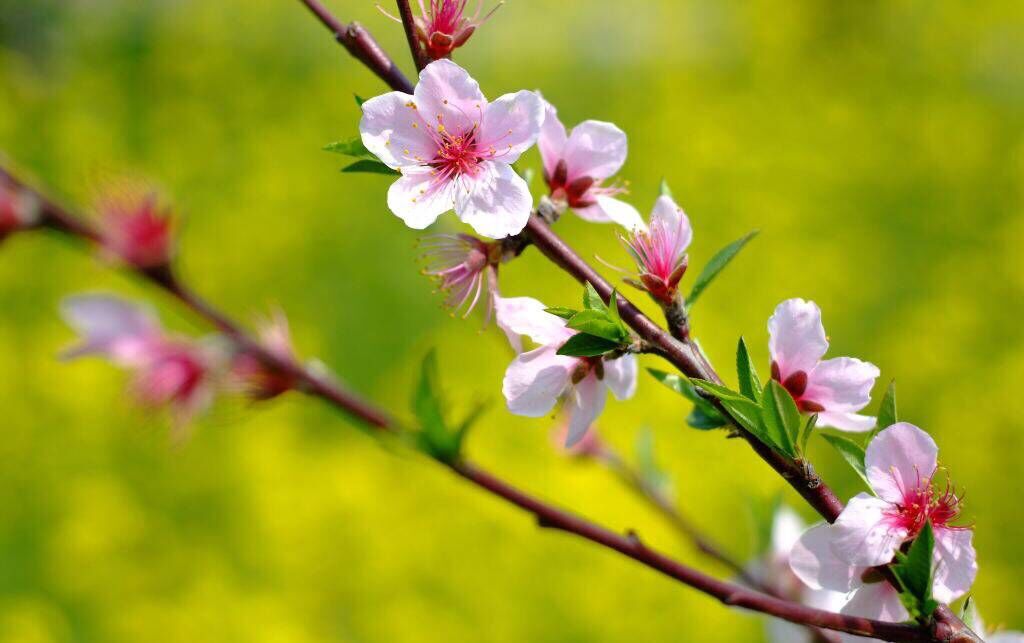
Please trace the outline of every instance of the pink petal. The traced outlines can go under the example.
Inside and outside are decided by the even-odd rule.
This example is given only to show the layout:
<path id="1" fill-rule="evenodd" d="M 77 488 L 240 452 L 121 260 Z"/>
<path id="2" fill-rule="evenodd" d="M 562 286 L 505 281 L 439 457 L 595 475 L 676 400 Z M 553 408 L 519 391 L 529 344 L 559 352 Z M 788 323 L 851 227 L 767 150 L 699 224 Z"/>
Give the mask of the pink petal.
<path id="1" fill-rule="evenodd" d="M 877 582 L 865 585 L 856 591 L 840 612 L 845 614 L 889 622 L 903 622 L 910 616 L 900 601 L 897 591 L 888 582 Z M 861 637 L 843 634 L 840 639 L 845 643 L 849 643 L 878 640 L 865 637 Z"/>
<path id="2" fill-rule="evenodd" d="M 812 638 L 811 632 L 805 627 L 776 618 L 770 618 L 766 620 L 767 639 L 772 643 L 817 643 L 818 638 Z M 847 602 L 847 594 L 823 590 L 812 590 L 808 589 L 803 592 L 801 602 L 808 606 L 832 612 L 838 612 Z"/>
<path id="3" fill-rule="evenodd" d="M 829 427 L 852 432 L 862 432 L 872 430 L 876 423 L 876 417 L 861 415 L 854 413 L 845 413 L 839 412 L 823 411 L 818 414 L 818 418 L 816 424 L 817 427 Z"/>
<path id="4" fill-rule="evenodd" d="M 808 374 L 808 382 L 805 397 L 825 406 L 827 410 L 839 412 L 855 412 L 865 407 L 870 401 L 870 393 L 880 372 L 876 365 L 849 357 L 839 357 L 819 362 Z"/>
<path id="5" fill-rule="evenodd" d="M 521 154 L 534 145 L 537 140 L 545 115 L 542 100 L 535 92 L 523 90 L 513 94 L 505 94 L 486 107 L 480 134 L 480 144 L 484 149 L 493 148 L 499 161 L 508 164 L 516 162 Z"/>
<path id="6" fill-rule="evenodd" d="M 535 342 L 542 345 L 555 344 L 560 345 L 575 332 L 565 327 L 566 321 L 545 311 L 546 306 L 538 300 L 527 297 L 508 298 L 496 297 L 495 304 L 497 322 L 501 327 L 516 336 L 527 335 Z"/>
<path id="7" fill-rule="evenodd" d="M 821 312 L 816 304 L 800 299 L 789 299 L 779 304 L 768 322 L 769 348 L 773 361 L 778 363 L 783 381 L 791 374 L 800 371 L 808 373 L 815 367 L 828 348 L 828 343 L 821 320 Z"/>
<path id="8" fill-rule="evenodd" d="M 80 295 L 66 298 L 61 305 L 61 314 L 65 320 L 83 339 L 82 345 L 66 353 L 67 358 L 96 353 L 104 353 L 118 361 L 131 362 L 134 354 L 143 350 L 150 340 L 161 333 L 159 324 L 150 309 L 116 297 L 103 295 Z"/>
<path id="9" fill-rule="evenodd" d="M 803 533 L 789 552 L 789 565 L 793 572 L 804 584 L 813 589 L 847 592 L 861 585 L 861 576 L 867 568 L 863 566 L 855 566 L 839 559 L 833 551 L 832 544 L 836 534 L 828 524 L 819 524 Z"/>
<path id="10" fill-rule="evenodd" d="M 365 147 L 387 165 L 393 169 L 421 164 L 434 158 L 437 146 L 430 136 L 425 123 L 417 110 L 409 106 L 414 104 L 412 96 L 401 92 L 392 92 L 367 100 L 362 106 L 363 113 L 359 127 L 362 140 Z"/>
<path id="11" fill-rule="evenodd" d="M 496 239 L 520 233 L 528 222 L 532 207 L 532 199 L 526 182 L 507 164 L 495 161 L 487 161 L 479 164 L 479 173 L 471 179 L 463 176 L 463 182 L 455 188 L 455 210 L 460 219 L 474 228 L 479 235 Z"/>
<path id="12" fill-rule="evenodd" d="M 969 529 L 954 529 L 935 527 L 936 544 L 934 552 L 935 564 L 935 574 L 933 584 L 933 598 L 942 603 L 949 604 L 969 591 L 974 581 L 978 569 L 975 551 L 972 544 L 973 532 Z"/>
<path id="13" fill-rule="evenodd" d="M 908 535 L 907 529 L 901 527 L 891 526 L 887 523 L 884 513 L 889 506 L 888 502 L 865 493 L 861 493 L 851 499 L 831 528 L 832 532 L 830 536 L 832 550 L 838 559 L 851 565 L 864 566 L 874 566 L 888 563 Z"/>
<path id="14" fill-rule="evenodd" d="M 572 210 L 575 214 L 586 221 L 598 223 L 614 222 L 631 231 L 645 228 L 641 215 L 633 206 L 624 201 L 600 194 L 591 205 L 583 207 L 577 207 Z"/>
<path id="15" fill-rule="evenodd" d="M 563 151 L 563 157 L 566 163 L 568 172 L 567 178 L 569 182 L 582 177 L 589 177 L 599 181 L 613 176 L 624 164 L 627 154 L 627 141 L 626 134 L 612 123 L 592 120 L 587 120 L 574 127 L 570 134 Z"/>
<path id="16" fill-rule="evenodd" d="M 557 345 L 546 345 L 518 356 L 507 369 L 503 381 L 503 392 L 509 409 L 513 414 L 530 417 L 541 417 L 551 412 L 560 396 L 569 385 L 572 372 L 577 363 L 577 358 L 556 355 Z"/>
<path id="17" fill-rule="evenodd" d="M 604 382 L 618 400 L 625 400 L 631 398 L 635 393 L 637 385 L 637 376 L 638 370 L 636 357 L 632 354 L 627 354 L 617 359 L 604 362 Z"/>
<path id="18" fill-rule="evenodd" d="M 572 447 L 582 440 L 588 430 L 600 414 L 604 407 L 606 396 L 605 388 L 594 375 L 590 374 L 572 388 L 565 404 L 565 409 L 569 417 L 565 448 Z"/>
<path id="19" fill-rule="evenodd" d="M 421 117 L 435 129 L 441 123 L 448 132 L 455 134 L 466 134 L 474 127 L 480 127 L 487 102 L 478 84 L 462 67 L 447 59 L 441 59 L 427 65 L 420 74 L 419 81 L 414 91 L 416 104 Z"/>
<path id="20" fill-rule="evenodd" d="M 415 229 L 423 229 L 434 223 L 438 216 L 454 207 L 455 203 L 454 194 L 456 187 L 452 182 L 437 184 L 430 168 L 422 167 L 402 168 L 402 176 L 393 183 L 389 189 L 387 197 L 389 209 L 406 223 L 408 227 Z"/>
<path id="21" fill-rule="evenodd" d="M 877 434 L 867 446 L 865 457 L 866 473 L 872 488 L 879 497 L 891 503 L 899 503 L 903 501 L 905 490 L 913 490 L 928 482 L 936 468 L 938 448 L 933 439 L 925 432 L 910 423 L 897 423 Z"/>
<path id="22" fill-rule="evenodd" d="M 666 195 L 661 195 L 656 201 L 650 217 L 650 228 L 661 227 L 673 240 L 673 254 L 680 254 L 686 250 L 692 241 L 692 228 L 689 220 L 685 213 L 672 198 Z"/>
<path id="23" fill-rule="evenodd" d="M 545 171 L 549 177 L 553 175 L 558 162 L 562 159 L 564 147 L 567 141 L 566 129 L 558 118 L 556 109 L 548 102 L 542 98 L 545 114 L 538 140 L 538 146 Z"/>

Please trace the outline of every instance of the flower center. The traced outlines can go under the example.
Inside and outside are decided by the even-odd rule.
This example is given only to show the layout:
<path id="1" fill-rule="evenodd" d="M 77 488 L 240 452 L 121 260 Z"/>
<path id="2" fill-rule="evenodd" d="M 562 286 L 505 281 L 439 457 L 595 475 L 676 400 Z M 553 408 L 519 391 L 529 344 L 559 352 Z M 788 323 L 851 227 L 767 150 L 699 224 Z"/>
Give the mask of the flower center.
<path id="1" fill-rule="evenodd" d="M 777 362 L 773 360 L 771 364 L 771 374 L 772 378 L 781 384 L 790 394 L 801 411 L 809 413 L 818 413 L 825 410 L 825 407 L 819 403 L 806 397 L 807 386 L 808 382 L 808 374 L 804 371 L 797 371 L 789 375 L 783 380 L 781 376 L 781 371 Z"/>
<path id="2" fill-rule="evenodd" d="M 941 494 L 937 494 L 931 479 L 922 480 L 919 475 L 913 488 L 904 488 L 898 477 L 893 476 L 901 490 L 903 498 L 901 502 L 892 505 L 885 512 L 886 519 L 891 526 L 905 529 L 911 537 L 917 534 L 926 522 L 930 521 L 935 527 L 954 528 L 948 525 L 959 517 L 961 500 L 947 480 L 946 487 Z"/>

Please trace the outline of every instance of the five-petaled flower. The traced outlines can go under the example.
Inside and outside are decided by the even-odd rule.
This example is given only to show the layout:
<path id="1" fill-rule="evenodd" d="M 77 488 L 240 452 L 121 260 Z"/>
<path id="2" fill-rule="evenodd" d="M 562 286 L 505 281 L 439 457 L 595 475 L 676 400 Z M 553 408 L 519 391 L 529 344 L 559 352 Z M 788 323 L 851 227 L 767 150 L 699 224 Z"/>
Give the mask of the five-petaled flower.
<path id="1" fill-rule="evenodd" d="M 862 493 L 852 498 L 833 525 L 821 524 L 806 531 L 791 551 L 790 562 L 793 572 L 811 588 L 846 592 L 857 591 L 842 612 L 891 621 L 901 621 L 908 616 L 895 591 L 872 567 L 888 564 L 904 544 L 918 535 L 921 528 L 930 521 L 935 535 L 933 595 L 937 601 L 947 604 L 969 591 L 977 571 L 971 528 L 952 525 L 959 514 L 960 500 L 947 483 L 941 489 L 936 486 L 938 448 L 931 436 L 909 423 L 897 423 L 879 433 L 868 446 L 865 458 L 866 474 L 875 495 Z"/>
<path id="2" fill-rule="evenodd" d="M 672 304 L 676 298 L 678 284 L 687 269 L 687 251 L 692 239 L 692 230 L 688 217 L 670 196 L 664 195 L 658 198 L 652 211 L 649 225 L 645 226 L 642 222 L 624 239 L 627 249 L 633 257 L 639 270 L 638 283 L 630 283 L 645 290 L 662 304 Z"/>
<path id="3" fill-rule="evenodd" d="M 269 317 L 260 321 L 257 329 L 260 345 L 264 350 L 283 364 L 285 368 L 279 368 L 266 362 L 261 355 L 247 350 L 240 350 L 233 357 L 230 369 L 232 376 L 246 395 L 255 400 L 270 400 L 294 388 L 298 382 L 295 373 L 290 367 L 297 365 L 288 320 L 282 311 L 274 311 Z"/>
<path id="4" fill-rule="evenodd" d="M 173 251 L 173 220 L 169 212 L 160 206 L 158 198 L 154 191 L 144 195 L 130 193 L 108 196 L 99 206 L 101 217 L 101 245 L 104 252 L 115 259 L 133 267 L 147 269 L 165 266 L 171 259 Z"/>
<path id="5" fill-rule="evenodd" d="M 496 298 L 497 324 L 510 335 L 527 335 L 540 347 L 517 355 L 506 371 L 503 382 L 503 391 L 509 409 L 513 414 L 531 417 L 541 417 L 551 412 L 560 398 L 565 400 L 564 410 L 568 416 L 567 447 L 571 447 L 581 440 L 604 408 L 607 387 L 619 401 L 628 399 L 635 393 L 637 378 L 637 363 L 632 353 L 608 361 L 600 357 L 586 358 L 558 355 L 557 351 L 576 331 L 566 328 L 566 320 L 546 312 L 543 304 L 532 297 Z"/>
<path id="6" fill-rule="evenodd" d="M 83 343 L 64 354 L 69 358 L 97 354 L 134 373 L 132 389 L 137 399 L 148 407 L 167 407 L 170 411 L 176 432 L 180 434 L 189 420 L 212 404 L 215 388 L 216 352 L 207 346 L 166 333 L 150 310 L 113 296 L 97 295 L 81 295 L 67 298 L 62 304 L 62 314 L 67 323 L 82 336 Z"/>
<path id="7" fill-rule="evenodd" d="M 627 138 L 625 133 L 612 123 L 594 120 L 588 120 L 576 125 L 568 135 L 565 127 L 558 118 L 556 110 L 549 102 L 543 101 L 545 113 L 538 144 L 543 164 L 544 176 L 554 199 L 565 201 L 579 217 L 592 222 L 616 222 L 630 230 L 643 226 L 641 217 L 633 206 L 612 196 L 626 191 L 621 185 L 601 185 L 604 181 L 616 174 L 625 162 L 627 154 Z"/>
<path id="8" fill-rule="evenodd" d="M 360 130 L 364 145 L 384 163 L 403 174 L 388 191 L 388 207 L 411 228 L 422 229 L 434 222 L 439 215 L 453 208 L 458 216 L 484 237 L 501 238 L 521 232 L 530 217 L 532 201 L 526 182 L 512 169 L 511 164 L 536 142 L 544 115 L 541 99 L 536 93 L 526 90 L 502 96 L 489 104 L 475 80 L 463 69 L 449 60 L 439 60 L 425 66 L 413 95 L 393 91 L 363 103 Z"/>
<path id="9" fill-rule="evenodd" d="M 503 3 L 499 2 L 481 19 L 482 0 L 478 0 L 476 11 L 473 16 L 467 16 L 465 10 L 469 0 L 429 0 L 429 8 L 420 0 L 420 15 L 413 18 L 416 36 L 431 60 L 435 60 L 449 57 L 454 49 L 462 46 L 478 28 L 492 16 Z M 383 14 L 401 24 L 400 19 L 386 12 L 378 6 Z"/>
<path id="10" fill-rule="evenodd" d="M 817 426 L 827 426 L 849 431 L 866 431 L 874 427 L 876 418 L 856 414 L 870 402 L 870 392 L 880 372 L 876 365 L 849 357 L 840 357 L 821 361 L 829 345 L 821 319 L 821 311 L 815 303 L 797 299 L 789 299 L 778 305 L 768 322 L 769 346 L 771 357 L 771 376 L 788 390 L 802 411 L 818 414 Z"/>
<path id="11" fill-rule="evenodd" d="M 419 242 L 425 251 L 423 257 L 427 262 L 423 272 L 437 281 L 439 289 L 447 295 L 445 305 L 455 312 L 464 309 L 463 317 L 467 317 L 482 297 L 489 317 L 495 285 L 488 273 L 495 259 L 493 253 L 500 250 L 500 244 L 487 243 L 471 235 L 463 234 L 439 234 L 426 236 Z"/>

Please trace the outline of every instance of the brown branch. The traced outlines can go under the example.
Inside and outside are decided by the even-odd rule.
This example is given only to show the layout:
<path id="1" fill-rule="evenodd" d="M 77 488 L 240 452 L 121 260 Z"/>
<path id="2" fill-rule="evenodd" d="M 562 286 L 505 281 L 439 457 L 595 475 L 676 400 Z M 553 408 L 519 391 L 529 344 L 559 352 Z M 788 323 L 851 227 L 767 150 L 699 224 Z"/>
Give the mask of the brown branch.
<path id="1" fill-rule="evenodd" d="M 420 44 L 416 34 L 416 26 L 410 5 L 408 0 L 396 0 L 397 7 L 412 57 L 415 65 L 418 71 L 422 71 L 429 61 L 423 48 Z"/>
<path id="2" fill-rule="evenodd" d="M 724 604 L 760 612 L 799 624 L 893 641 L 931 641 L 929 633 L 915 626 L 885 622 L 834 613 L 805 606 L 702 574 L 644 545 L 635 534 L 619 534 L 533 497 L 466 461 L 461 461 L 446 464 L 456 474 L 480 488 L 533 514 L 541 526 L 561 530 L 618 552 L 650 568 L 717 599 Z M 399 430 L 387 413 L 327 380 L 290 361 L 283 361 L 265 349 L 230 318 L 188 290 L 169 270 L 136 270 L 137 274 L 164 290 L 263 362 L 266 367 L 281 369 L 296 376 L 303 384 L 302 391 L 320 398 L 363 423 L 383 431 Z M 95 244 L 102 239 L 99 232 L 82 219 L 72 215 L 57 203 L 19 181 L 1 167 L 0 175 L 19 188 L 30 191 L 39 199 L 43 226 Z"/>

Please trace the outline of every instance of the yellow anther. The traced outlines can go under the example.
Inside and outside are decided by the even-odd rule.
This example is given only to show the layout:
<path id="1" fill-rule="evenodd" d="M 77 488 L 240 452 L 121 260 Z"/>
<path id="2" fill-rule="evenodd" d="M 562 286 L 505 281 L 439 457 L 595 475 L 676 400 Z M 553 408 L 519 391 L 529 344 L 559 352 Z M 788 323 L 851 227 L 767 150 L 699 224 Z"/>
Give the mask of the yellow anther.
<path id="1" fill-rule="evenodd" d="M 416 122 L 412 122 L 414 123 L 411 123 L 412 128 L 417 129 L 418 129 L 418 125 Z"/>

